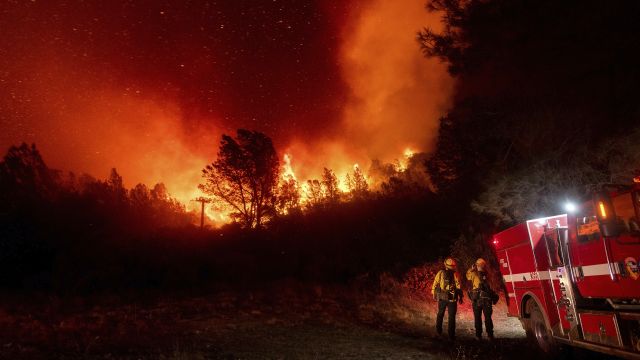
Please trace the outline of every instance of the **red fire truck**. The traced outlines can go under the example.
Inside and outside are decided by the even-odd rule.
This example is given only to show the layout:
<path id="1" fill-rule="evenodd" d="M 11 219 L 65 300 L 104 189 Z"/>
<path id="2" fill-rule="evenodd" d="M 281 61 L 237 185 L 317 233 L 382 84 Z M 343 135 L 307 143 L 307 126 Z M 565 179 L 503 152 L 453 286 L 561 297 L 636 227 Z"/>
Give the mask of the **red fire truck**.
<path id="1" fill-rule="evenodd" d="M 582 347 L 630 359 L 640 359 L 640 272 L 638 266 L 640 251 L 640 184 L 630 186 L 620 185 L 607 185 L 590 200 L 567 214 L 546 217 L 530 220 L 494 235 L 492 240 L 505 285 L 509 315 L 519 318 L 529 337 L 539 344 L 544 352 L 553 353 L 562 345 Z"/>

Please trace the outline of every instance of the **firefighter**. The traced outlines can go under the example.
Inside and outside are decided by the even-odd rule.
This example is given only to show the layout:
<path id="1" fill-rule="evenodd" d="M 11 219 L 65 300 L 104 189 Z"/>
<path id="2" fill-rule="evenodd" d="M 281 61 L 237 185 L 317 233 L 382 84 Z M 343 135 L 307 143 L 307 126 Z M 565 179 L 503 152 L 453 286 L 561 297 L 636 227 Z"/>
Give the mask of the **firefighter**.
<path id="1" fill-rule="evenodd" d="M 487 263 L 484 259 L 479 258 L 472 267 L 466 272 L 466 278 L 471 282 L 472 288 L 469 292 L 469 297 L 472 302 L 474 317 L 476 336 L 478 339 L 482 339 L 482 316 L 484 313 L 485 324 L 485 328 L 487 335 L 490 340 L 494 340 L 492 316 L 493 305 L 497 303 L 498 297 L 497 293 L 492 290 L 488 282 L 487 273 Z"/>
<path id="2" fill-rule="evenodd" d="M 445 309 L 448 313 L 448 336 L 450 340 L 455 340 L 455 320 L 457 309 L 457 301 L 462 305 L 463 298 L 460 283 L 460 276 L 456 269 L 456 261 L 449 257 L 444 261 L 445 269 L 439 271 L 435 277 L 432 287 L 432 293 L 433 297 L 438 303 L 438 309 L 436 325 L 436 331 L 440 337 L 442 334 L 442 328 Z"/>

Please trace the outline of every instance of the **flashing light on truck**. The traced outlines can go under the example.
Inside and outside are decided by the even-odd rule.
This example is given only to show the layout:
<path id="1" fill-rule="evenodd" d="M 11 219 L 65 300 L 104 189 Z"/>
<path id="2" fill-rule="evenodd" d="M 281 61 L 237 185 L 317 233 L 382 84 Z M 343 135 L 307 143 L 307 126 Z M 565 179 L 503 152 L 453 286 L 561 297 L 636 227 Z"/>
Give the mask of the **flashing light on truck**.
<path id="1" fill-rule="evenodd" d="M 576 204 L 572 202 L 567 202 L 564 207 L 565 209 L 568 213 L 572 213 L 576 212 L 578 208 Z"/>

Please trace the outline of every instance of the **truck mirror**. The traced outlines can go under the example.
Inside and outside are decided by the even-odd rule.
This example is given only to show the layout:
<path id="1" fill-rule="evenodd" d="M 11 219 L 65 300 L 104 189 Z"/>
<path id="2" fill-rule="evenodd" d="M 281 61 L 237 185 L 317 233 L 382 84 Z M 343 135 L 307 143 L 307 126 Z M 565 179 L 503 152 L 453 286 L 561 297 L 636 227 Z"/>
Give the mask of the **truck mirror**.
<path id="1" fill-rule="evenodd" d="M 601 234 L 605 237 L 616 237 L 620 235 L 620 229 L 617 217 L 610 197 L 608 193 L 604 191 L 594 194 L 594 203 Z"/>
<path id="2" fill-rule="evenodd" d="M 569 230 L 567 227 L 557 228 L 558 233 L 559 247 L 559 254 L 563 265 L 567 265 L 570 259 L 568 255 L 569 239 Z"/>

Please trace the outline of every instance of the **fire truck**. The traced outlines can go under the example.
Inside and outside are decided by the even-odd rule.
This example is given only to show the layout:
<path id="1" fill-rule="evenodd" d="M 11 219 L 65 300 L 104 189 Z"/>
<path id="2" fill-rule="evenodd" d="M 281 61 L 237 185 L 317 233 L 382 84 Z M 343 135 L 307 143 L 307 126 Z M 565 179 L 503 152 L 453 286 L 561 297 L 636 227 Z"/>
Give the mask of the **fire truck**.
<path id="1" fill-rule="evenodd" d="M 494 235 L 491 239 L 504 282 L 509 315 L 519 318 L 527 334 L 545 353 L 554 354 L 563 346 L 581 347 L 630 359 L 640 359 L 640 272 L 638 266 L 640 251 L 640 184 L 628 185 L 605 185 L 592 199 L 564 214 L 529 220 Z"/>

